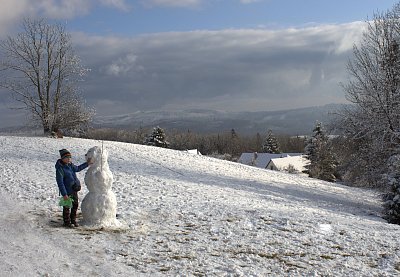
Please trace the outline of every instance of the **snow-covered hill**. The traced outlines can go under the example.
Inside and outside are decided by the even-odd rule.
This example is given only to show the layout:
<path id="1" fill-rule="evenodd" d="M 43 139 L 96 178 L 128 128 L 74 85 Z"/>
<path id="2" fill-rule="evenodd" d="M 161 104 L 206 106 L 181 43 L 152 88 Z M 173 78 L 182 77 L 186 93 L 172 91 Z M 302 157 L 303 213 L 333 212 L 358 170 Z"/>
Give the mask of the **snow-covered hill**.
<path id="1" fill-rule="evenodd" d="M 54 168 L 59 149 L 66 148 L 73 152 L 75 164 L 83 163 L 85 151 L 96 145 L 102 146 L 102 142 L 72 138 L 56 139 L 47 138 L 0 136 L 0 195 L 1 199 L 0 220 L 0 271 L 3 276 L 120 276 L 349 276 L 398 276 L 400 272 L 400 226 L 388 224 L 379 217 L 380 207 L 379 197 L 372 191 L 346 187 L 294 175 L 270 171 L 173 150 L 114 142 L 104 142 L 103 147 L 108 150 L 110 168 L 114 175 L 113 190 L 117 197 L 119 219 L 129 225 L 129 231 L 88 230 L 83 227 L 68 229 L 61 227 L 61 208 L 57 206 L 58 196 Z M 85 186 L 80 193 L 81 200 L 87 192 Z M 83 182 L 85 173 L 78 174 Z"/>

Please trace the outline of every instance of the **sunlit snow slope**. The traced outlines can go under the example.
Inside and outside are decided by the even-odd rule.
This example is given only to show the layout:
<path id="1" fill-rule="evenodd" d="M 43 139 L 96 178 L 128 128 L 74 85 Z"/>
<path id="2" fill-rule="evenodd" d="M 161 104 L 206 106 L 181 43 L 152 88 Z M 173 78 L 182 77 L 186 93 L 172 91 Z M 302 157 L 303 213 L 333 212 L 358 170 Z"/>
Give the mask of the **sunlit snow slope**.
<path id="1" fill-rule="evenodd" d="M 388 224 L 380 218 L 380 203 L 378 195 L 372 191 L 352 188 L 294 175 L 265 170 L 179 151 L 124 143 L 67 138 L 62 139 L 0 136 L 0 196 L 2 200 L 0 223 L 2 233 L 0 237 L 0 271 L 6 276 L 66 276 L 73 274 L 84 276 L 279 276 L 400 276 L 400 226 Z M 83 163 L 86 150 L 97 145 L 109 151 L 109 164 L 114 177 L 113 190 L 116 195 L 118 218 L 129 226 L 129 230 L 92 230 L 82 226 L 76 229 L 61 228 L 61 208 L 57 206 L 58 196 L 54 167 L 60 148 L 67 148 L 72 152 L 74 164 Z M 88 192 L 84 185 L 80 199 Z M 79 177 L 83 183 L 85 172 L 80 172 Z"/>

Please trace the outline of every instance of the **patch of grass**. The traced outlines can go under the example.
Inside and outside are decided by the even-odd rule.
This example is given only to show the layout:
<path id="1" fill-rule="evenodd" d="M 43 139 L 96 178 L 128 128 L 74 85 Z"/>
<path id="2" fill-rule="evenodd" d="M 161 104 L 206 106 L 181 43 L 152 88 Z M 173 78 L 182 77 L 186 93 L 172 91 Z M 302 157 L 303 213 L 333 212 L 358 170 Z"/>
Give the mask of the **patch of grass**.
<path id="1" fill-rule="evenodd" d="M 283 261 L 287 266 L 291 267 L 295 267 L 305 269 L 306 269 L 308 268 L 299 264 L 293 263 L 295 262 L 287 261 Z"/>
<path id="2" fill-rule="evenodd" d="M 335 258 L 329 255 L 324 255 L 326 254 L 320 256 L 320 257 L 327 260 L 332 260 Z"/>
<path id="3" fill-rule="evenodd" d="M 172 267 L 163 267 L 159 269 L 161 273 L 162 272 L 166 272 L 172 269 L 170 268 Z"/>
<path id="4" fill-rule="evenodd" d="M 340 250 L 343 250 L 343 247 L 339 245 L 335 245 L 333 246 L 332 247 L 332 248 Z"/>
<path id="5" fill-rule="evenodd" d="M 233 222 L 238 221 L 238 219 L 233 217 L 231 218 L 226 218 L 225 220 L 228 222 Z"/>
<path id="6" fill-rule="evenodd" d="M 189 255 L 175 255 L 171 256 L 171 259 L 178 260 L 187 259 L 191 260 L 189 259 L 193 259 L 193 257 Z"/>
<path id="7" fill-rule="evenodd" d="M 371 261 L 367 263 L 369 267 L 373 268 L 377 268 L 378 266 L 378 265 L 375 261 Z"/>
<path id="8" fill-rule="evenodd" d="M 263 257 L 261 258 L 274 259 L 278 258 L 278 253 L 258 253 L 258 256 Z"/>
<path id="9" fill-rule="evenodd" d="M 400 272 L 400 262 L 399 262 L 395 264 L 394 267 L 395 270 Z"/>

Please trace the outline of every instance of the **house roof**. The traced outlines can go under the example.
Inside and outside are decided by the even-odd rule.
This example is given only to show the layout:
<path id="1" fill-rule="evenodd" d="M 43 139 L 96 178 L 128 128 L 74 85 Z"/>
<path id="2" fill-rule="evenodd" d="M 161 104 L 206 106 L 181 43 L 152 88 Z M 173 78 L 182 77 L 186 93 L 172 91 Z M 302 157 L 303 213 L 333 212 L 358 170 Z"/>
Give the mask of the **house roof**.
<path id="1" fill-rule="evenodd" d="M 185 151 L 189 153 L 192 154 L 202 155 L 198 149 L 189 149 Z"/>
<path id="2" fill-rule="evenodd" d="M 301 156 L 293 156 L 281 158 L 277 158 L 271 159 L 270 163 L 273 163 L 277 169 L 281 171 L 287 169 L 289 165 L 292 165 L 296 171 L 297 170 L 298 172 L 302 172 L 305 170 L 305 166 L 309 163 L 309 160 L 303 155 Z"/>
<path id="3" fill-rule="evenodd" d="M 303 154 L 301 153 L 282 153 L 278 154 L 264 153 L 242 153 L 238 161 L 238 162 L 243 164 L 255 166 L 261 168 L 266 168 L 271 159 L 278 158 L 280 158 L 290 156 L 299 156 Z"/>

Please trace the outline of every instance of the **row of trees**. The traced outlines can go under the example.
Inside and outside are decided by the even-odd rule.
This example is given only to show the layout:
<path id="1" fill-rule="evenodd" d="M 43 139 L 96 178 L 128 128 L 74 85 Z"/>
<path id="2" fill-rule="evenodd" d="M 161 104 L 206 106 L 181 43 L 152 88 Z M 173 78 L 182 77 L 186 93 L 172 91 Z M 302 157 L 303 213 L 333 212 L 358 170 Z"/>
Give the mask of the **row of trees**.
<path id="1" fill-rule="evenodd" d="M 176 130 L 164 130 L 158 126 L 153 129 L 147 129 L 141 128 L 134 131 L 110 129 L 90 129 L 85 136 L 86 138 L 121 141 L 132 143 L 152 145 L 162 147 L 166 147 L 178 150 L 197 149 L 204 155 L 224 156 L 230 160 L 236 160 L 244 152 L 264 152 L 272 136 L 274 142 L 278 147 L 280 152 L 293 152 L 300 153 L 304 151 L 305 141 L 305 137 L 282 135 L 274 136 L 270 130 L 265 136 L 259 134 L 244 136 L 240 135 L 233 128 L 231 131 L 219 134 L 200 134 L 189 131 L 183 132 Z"/>

